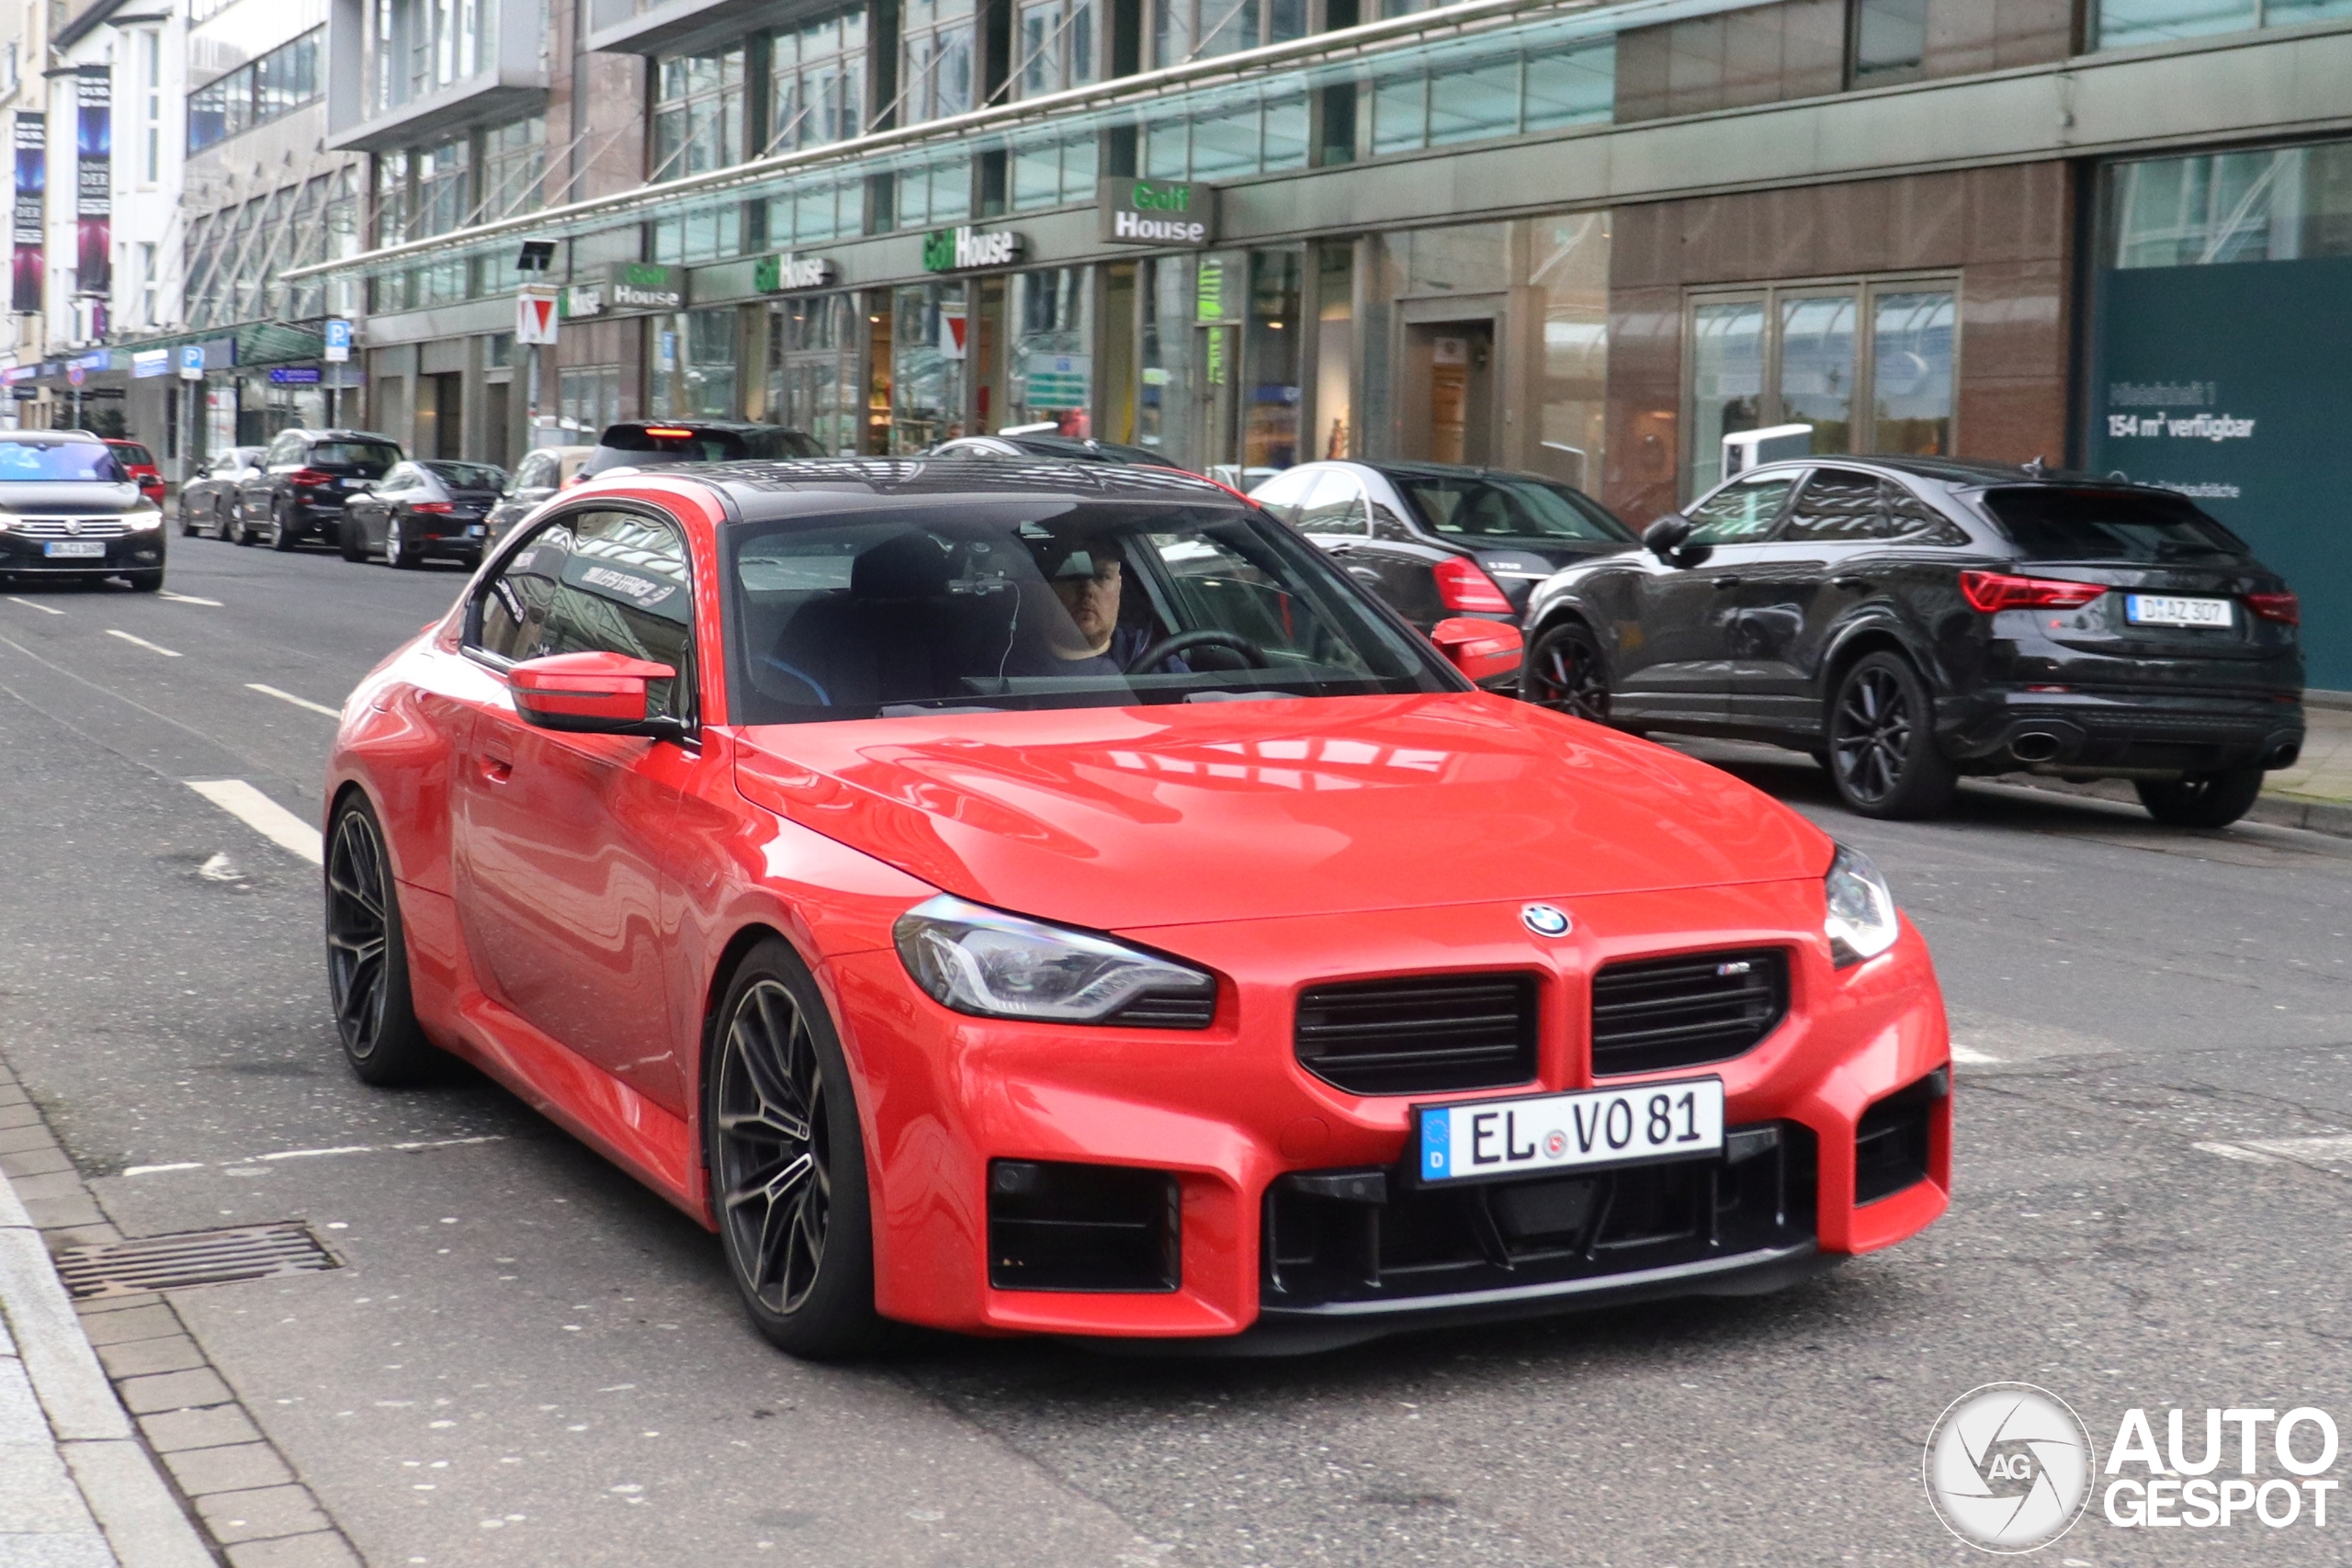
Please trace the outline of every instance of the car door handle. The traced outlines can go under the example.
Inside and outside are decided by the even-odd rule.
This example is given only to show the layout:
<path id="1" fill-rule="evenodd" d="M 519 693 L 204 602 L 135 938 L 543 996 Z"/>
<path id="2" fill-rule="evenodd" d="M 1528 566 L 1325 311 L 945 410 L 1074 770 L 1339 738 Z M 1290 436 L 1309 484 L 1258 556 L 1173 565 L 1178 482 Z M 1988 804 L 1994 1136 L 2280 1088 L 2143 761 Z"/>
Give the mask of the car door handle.
<path id="1" fill-rule="evenodd" d="M 1376 569 L 1361 565 L 1350 565 L 1345 569 L 1350 575 L 1360 580 L 1370 581 L 1377 581 L 1381 575 Z"/>
<path id="2" fill-rule="evenodd" d="M 1741 579 L 1735 576 L 1725 576 L 1713 580 L 1713 586 L 1718 590 L 1732 590 L 1740 586 Z"/>
<path id="3" fill-rule="evenodd" d="M 1873 586 L 1871 580 L 1862 577 L 1848 575 L 1834 579 L 1832 585 L 1841 591 L 1857 592 L 1866 591 Z"/>
<path id="4" fill-rule="evenodd" d="M 481 767 L 485 779 L 493 784 L 502 784 L 510 780 L 513 771 L 512 759 L 492 753 L 485 752 L 481 759 Z"/>

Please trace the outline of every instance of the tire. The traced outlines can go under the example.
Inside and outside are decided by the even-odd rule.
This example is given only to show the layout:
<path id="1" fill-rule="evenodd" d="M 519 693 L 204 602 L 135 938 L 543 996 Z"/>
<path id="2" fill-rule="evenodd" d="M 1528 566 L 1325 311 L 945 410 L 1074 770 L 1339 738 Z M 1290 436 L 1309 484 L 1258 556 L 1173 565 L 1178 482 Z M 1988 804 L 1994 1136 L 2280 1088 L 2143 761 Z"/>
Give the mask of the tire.
<path id="1" fill-rule="evenodd" d="M 1539 635 L 1529 650 L 1520 676 L 1520 697 L 1532 704 L 1597 723 L 1607 723 L 1611 705 L 1605 660 L 1596 637 L 1581 623 L 1571 622 L 1552 627 Z"/>
<path id="2" fill-rule="evenodd" d="M 347 514 L 341 525 L 339 536 L 340 558 L 347 562 L 360 563 L 367 560 L 368 553 L 363 532 Z"/>
<path id="3" fill-rule="evenodd" d="M 183 497 L 178 509 L 180 535 L 184 537 L 194 537 L 198 532 L 198 526 L 193 515 L 189 511 Z"/>
<path id="4" fill-rule="evenodd" d="M 2258 765 L 2249 764 L 2239 768 L 2188 775 L 2177 780 L 2139 780 L 2134 785 L 2144 807 L 2157 822 L 2174 828 L 2212 829 L 2226 827 L 2244 817 L 2258 797 L 2263 784 L 2264 772 Z"/>
<path id="5" fill-rule="evenodd" d="M 243 513 L 241 502 L 223 524 L 223 536 L 240 547 L 247 547 L 254 542 Z"/>
<path id="6" fill-rule="evenodd" d="M 325 919 L 330 995 L 345 1057 L 360 1081 L 375 1087 L 394 1087 L 417 1081 L 434 1066 L 435 1055 L 414 1014 L 401 921 L 380 822 L 365 796 L 355 796 L 337 812 L 327 837 Z"/>
<path id="7" fill-rule="evenodd" d="M 133 571 L 125 574 L 133 592 L 160 592 L 164 578 L 164 570 L 158 570 Z"/>
<path id="8" fill-rule="evenodd" d="M 714 1209 L 729 1272 L 752 1324 L 771 1343 L 794 1357 L 822 1360 L 869 1353 L 885 1344 L 889 1329 L 874 1307 L 872 1213 L 859 1121 L 845 1060 L 818 988 L 791 947 L 773 938 L 746 954 L 714 1020 L 704 1078 L 704 1139 Z"/>
<path id="9" fill-rule="evenodd" d="M 297 547 L 300 538 L 291 521 L 289 505 L 282 501 L 273 505 L 266 541 L 273 550 L 282 553 L 292 552 Z"/>
<path id="10" fill-rule="evenodd" d="M 395 513 L 387 518 L 384 549 L 385 564 L 399 570 L 414 570 L 422 564 L 419 557 L 405 547 L 400 517 Z"/>
<path id="11" fill-rule="evenodd" d="M 1826 716 L 1831 778 L 1846 805 L 1861 816 L 1886 819 L 1917 818 L 1939 815 L 1949 807 L 1957 789 L 1957 772 L 1938 748 L 1933 735 L 1933 707 L 1926 685 L 1909 661 L 1896 653 L 1883 651 L 1864 655 L 1841 675 Z"/>

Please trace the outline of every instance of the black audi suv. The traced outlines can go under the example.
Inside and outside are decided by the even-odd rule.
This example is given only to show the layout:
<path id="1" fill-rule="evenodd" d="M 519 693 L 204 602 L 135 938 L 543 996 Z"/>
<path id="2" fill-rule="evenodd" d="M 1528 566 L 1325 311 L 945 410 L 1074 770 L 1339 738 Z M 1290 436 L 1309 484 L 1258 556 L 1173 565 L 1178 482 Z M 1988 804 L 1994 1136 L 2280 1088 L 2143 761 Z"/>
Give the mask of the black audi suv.
<path id="1" fill-rule="evenodd" d="M 2174 826 L 2214 828 L 2238 819 L 2258 796 L 2265 772 L 2292 764 L 2304 740 L 2297 596 L 2236 536 L 2177 492 L 2126 481 L 1956 459 L 1842 458 L 1777 463 L 1753 469 L 1648 526 L 1642 547 L 1570 567 L 1539 585 L 1530 603 L 1521 692 L 1527 699 L 1629 729 L 1721 735 L 1770 741 L 1813 753 L 1855 811 L 1883 818 L 1932 816 L 1949 804 L 1961 774 L 2029 771 L 2074 778 L 2130 778 L 2153 816 Z"/>

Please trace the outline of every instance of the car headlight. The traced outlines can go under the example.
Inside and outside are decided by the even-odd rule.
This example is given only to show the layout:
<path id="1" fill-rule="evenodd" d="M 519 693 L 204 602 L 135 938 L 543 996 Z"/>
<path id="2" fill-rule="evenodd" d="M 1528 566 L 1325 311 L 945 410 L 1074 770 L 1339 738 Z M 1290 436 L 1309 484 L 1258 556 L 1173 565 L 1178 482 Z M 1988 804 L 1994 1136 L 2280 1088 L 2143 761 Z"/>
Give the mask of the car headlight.
<path id="1" fill-rule="evenodd" d="M 909 910 L 894 926 L 895 943 L 910 976 L 933 998 L 954 1010 L 981 1016 L 1072 1023 L 1102 1022 L 1148 994 L 1213 1001 L 1216 981 L 1204 972 L 1091 933 L 1062 929 L 940 895 Z"/>
<path id="2" fill-rule="evenodd" d="M 1826 913 L 1824 925 L 1837 966 L 1845 967 L 1883 953 L 1896 942 L 1899 932 L 1894 901 L 1887 883 L 1869 858 L 1860 851 L 1839 844 L 1826 879 Z"/>
<path id="3" fill-rule="evenodd" d="M 128 530 L 134 532 L 151 531 L 163 527 L 164 519 L 160 510 L 151 510 L 126 513 L 124 519 Z"/>

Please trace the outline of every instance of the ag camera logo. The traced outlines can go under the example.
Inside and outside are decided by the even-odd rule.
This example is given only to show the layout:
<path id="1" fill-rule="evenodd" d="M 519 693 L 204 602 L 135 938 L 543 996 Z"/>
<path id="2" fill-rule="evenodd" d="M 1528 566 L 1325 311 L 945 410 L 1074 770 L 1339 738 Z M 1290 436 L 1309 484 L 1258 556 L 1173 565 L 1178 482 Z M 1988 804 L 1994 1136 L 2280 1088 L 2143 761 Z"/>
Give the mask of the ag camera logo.
<path id="1" fill-rule="evenodd" d="M 2089 1498 L 2095 1461 L 2087 1430 L 2071 1407 L 2046 1390 L 2026 1383 L 2004 1382 L 1980 1386 L 1959 1398 L 1939 1416 L 1926 1444 L 1922 1476 L 1930 1503 L 1943 1524 L 1964 1541 L 1997 1555 L 2032 1552 L 2059 1539 L 2078 1520 Z"/>

